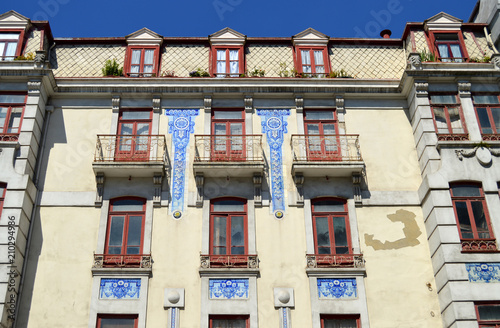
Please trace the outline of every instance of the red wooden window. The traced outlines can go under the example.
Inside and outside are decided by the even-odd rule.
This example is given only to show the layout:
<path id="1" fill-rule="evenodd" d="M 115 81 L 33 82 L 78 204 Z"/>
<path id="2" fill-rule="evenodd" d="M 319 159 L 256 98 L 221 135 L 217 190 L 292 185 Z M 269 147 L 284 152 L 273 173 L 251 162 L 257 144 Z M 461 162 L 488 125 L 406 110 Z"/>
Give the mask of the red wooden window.
<path id="1" fill-rule="evenodd" d="M 144 235 L 145 207 L 145 200 L 138 198 L 120 198 L 112 201 L 110 207 L 107 230 L 107 234 L 105 250 L 105 254 L 115 255 L 142 255 Z"/>
<path id="2" fill-rule="evenodd" d="M 247 254 L 248 237 L 247 234 L 247 203 L 245 199 L 233 198 L 212 199 L 211 206 L 210 229 L 210 250 L 212 255 L 242 255 Z"/>
<path id="3" fill-rule="evenodd" d="M 350 254 L 352 250 L 347 205 L 346 200 L 335 198 L 321 198 L 312 201 L 313 224 L 315 247 L 315 254 Z"/>
<path id="4" fill-rule="evenodd" d="M 479 326 L 479 328 L 500 328 L 500 303 L 476 303 L 475 305 L 477 318 Z"/>
<path id="5" fill-rule="evenodd" d="M 434 45 L 436 53 L 439 57 L 440 61 L 445 62 L 462 62 L 466 61 L 468 56 L 466 50 L 462 34 L 461 32 L 457 33 L 456 31 L 440 31 L 439 33 L 435 32 L 430 32 L 431 41 Z"/>
<path id="6" fill-rule="evenodd" d="M 137 328 L 138 324 L 138 315 L 129 315 L 107 314 L 98 314 L 97 321 L 97 328 Z"/>
<path id="7" fill-rule="evenodd" d="M 361 327 L 360 323 L 360 319 L 359 315 L 321 315 L 321 328 L 359 328 Z"/>
<path id="8" fill-rule="evenodd" d="M 339 148 L 338 125 L 336 115 L 336 111 L 332 110 L 305 110 L 304 121 L 306 137 L 306 143 L 309 160 L 331 160 L 340 156 L 339 152 Z"/>
<path id="9" fill-rule="evenodd" d="M 118 160 L 143 161 L 149 159 L 150 141 L 151 143 L 150 136 L 152 120 L 152 110 L 130 110 L 121 110 L 119 117 L 116 159 Z"/>
<path id="10" fill-rule="evenodd" d="M 26 94 L 0 94 L 0 133 L 4 135 L 15 135 L 19 134 L 21 126 L 23 114 L 27 96 Z"/>
<path id="11" fill-rule="evenodd" d="M 226 110 L 212 110 L 212 159 L 224 161 L 245 160 L 246 149 L 245 144 L 245 122 L 244 118 L 245 112 L 240 109 L 230 109 Z"/>
<path id="12" fill-rule="evenodd" d="M 211 315 L 209 321 L 209 328 L 249 328 L 249 315 Z"/>
<path id="13" fill-rule="evenodd" d="M 0 217 L 3 209 L 4 202 L 6 191 L 7 186 L 6 183 L 0 183 Z"/>
<path id="14" fill-rule="evenodd" d="M 468 183 L 456 183 L 451 185 L 451 193 L 455 215 L 461 239 L 464 240 L 471 240 L 492 239 L 494 238 L 485 199 L 482 189 L 478 184 Z"/>
<path id="15" fill-rule="evenodd" d="M 218 77 L 239 77 L 244 71 L 244 59 L 243 46 L 236 46 L 234 47 L 214 47 L 212 50 L 212 75 Z"/>
<path id="16" fill-rule="evenodd" d="M 158 76 L 159 58 L 159 47 L 129 47 L 127 51 L 127 58 L 126 62 L 125 69 L 127 76 L 134 77 L 153 77 Z"/>
<path id="17" fill-rule="evenodd" d="M 24 36 L 24 31 L 3 31 L 0 35 L 0 61 L 11 61 L 21 54 L 21 42 Z"/>
<path id="18" fill-rule="evenodd" d="M 500 134 L 500 104 L 498 96 L 494 95 L 473 95 L 473 100 L 475 107 L 477 117 L 481 130 L 481 134 Z"/>
<path id="19" fill-rule="evenodd" d="M 466 129 L 463 118 L 461 107 L 456 94 L 431 94 L 430 98 L 436 131 L 439 134 L 466 134 Z"/>
<path id="20" fill-rule="evenodd" d="M 310 48 L 300 47 L 297 50 L 297 63 L 299 64 L 297 70 L 299 73 L 303 73 L 306 76 L 314 76 L 323 77 L 330 72 L 330 69 L 328 53 L 326 47 L 314 47 Z"/>

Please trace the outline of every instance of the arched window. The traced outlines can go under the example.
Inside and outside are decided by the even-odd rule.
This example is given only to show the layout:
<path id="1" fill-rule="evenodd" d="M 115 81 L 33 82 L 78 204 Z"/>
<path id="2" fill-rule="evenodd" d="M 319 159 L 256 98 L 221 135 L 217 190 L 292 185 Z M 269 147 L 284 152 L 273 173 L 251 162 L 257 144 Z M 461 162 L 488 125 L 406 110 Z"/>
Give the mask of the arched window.
<path id="1" fill-rule="evenodd" d="M 344 199 L 332 198 L 320 198 L 312 201 L 313 229 L 314 233 L 315 253 L 319 255 L 324 254 L 350 254 L 352 251 L 347 204 Z"/>
<path id="2" fill-rule="evenodd" d="M 211 255 L 244 255 L 248 253 L 247 213 L 247 200 L 239 198 L 219 198 L 211 201 L 210 216 L 210 251 Z"/>

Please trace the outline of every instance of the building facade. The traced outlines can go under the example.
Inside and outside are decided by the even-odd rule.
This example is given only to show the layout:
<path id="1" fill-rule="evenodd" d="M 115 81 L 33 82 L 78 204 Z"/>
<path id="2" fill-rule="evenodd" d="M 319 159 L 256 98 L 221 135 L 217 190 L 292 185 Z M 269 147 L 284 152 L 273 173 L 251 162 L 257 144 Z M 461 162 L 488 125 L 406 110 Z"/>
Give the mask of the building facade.
<path id="1" fill-rule="evenodd" d="M 0 17 L 0 110 L 3 130 L 0 136 L 0 251 L 2 327 L 137 327 L 202 328 L 459 327 L 493 327 L 500 324 L 500 257 L 495 236 L 500 236 L 500 85 L 500 60 L 486 22 L 466 22 L 442 12 L 421 23 L 408 23 L 401 38 L 353 39 L 331 37 L 310 28 L 289 38 L 254 38 L 227 28 L 205 37 L 165 37 L 145 28 L 122 38 L 54 38 L 48 21 L 33 21 L 11 10 Z M 479 2 L 477 12 L 485 12 L 486 4 Z"/>

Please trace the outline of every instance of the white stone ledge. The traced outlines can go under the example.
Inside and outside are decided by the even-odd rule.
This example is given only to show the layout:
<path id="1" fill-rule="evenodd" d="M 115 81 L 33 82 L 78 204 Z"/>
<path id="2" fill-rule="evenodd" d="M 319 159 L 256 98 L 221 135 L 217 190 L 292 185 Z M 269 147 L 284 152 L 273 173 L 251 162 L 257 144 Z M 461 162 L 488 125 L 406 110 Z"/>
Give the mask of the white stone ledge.
<path id="1" fill-rule="evenodd" d="M 64 207 L 69 206 L 87 206 L 94 207 L 96 194 L 95 192 L 74 192 L 43 192 L 42 195 L 40 205 L 43 206 L 60 206 Z"/>
<path id="2" fill-rule="evenodd" d="M 363 206 L 420 206 L 420 202 L 419 197 L 417 191 L 363 191 L 362 195 L 363 201 Z"/>

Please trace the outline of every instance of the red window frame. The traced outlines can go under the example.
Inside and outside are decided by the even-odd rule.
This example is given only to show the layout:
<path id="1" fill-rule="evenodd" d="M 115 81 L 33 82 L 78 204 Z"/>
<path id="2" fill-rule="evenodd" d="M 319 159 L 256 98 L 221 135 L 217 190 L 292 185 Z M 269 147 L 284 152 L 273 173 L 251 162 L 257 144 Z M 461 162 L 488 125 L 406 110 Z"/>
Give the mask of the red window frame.
<path id="1" fill-rule="evenodd" d="M 317 161 L 326 160 L 337 160 L 341 159 L 340 149 L 339 147 L 340 143 L 338 126 L 337 111 L 334 109 L 304 109 L 304 129 L 306 141 L 307 156 L 309 160 L 319 160 Z M 308 119 L 306 116 L 312 112 L 320 112 L 318 111 L 332 112 L 333 119 Z M 324 124 L 334 124 L 335 134 L 324 134 Z M 317 136 L 309 133 L 309 124 L 317 124 L 319 133 Z M 319 145 L 317 143 L 319 140 Z M 319 151 L 317 150 L 319 146 Z"/>
<path id="2" fill-rule="evenodd" d="M 215 320 L 245 320 L 246 326 L 245 324 L 245 328 L 249 328 L 250 327 L 249 322 L 249 315 L 210 315 L 209 318 L 209 328 L 219 328 L 213 324 L 214 319 Z"/>
<path id="3" fill-rule="evenodd" d="M 356 320 L 356 324 L 357 328 L 361 328 L 360 316 L 358 315 L 349 315 L 329 314 L 323 314 L 320 316 L 321 322 L 321 328 L 325 328 L 325 320 Z"/>
<path id="4" fill-rule="evenodd" d="M 144 237 L 145 217 L 146 207 L 146 200 L 142 198 L 136 197 L 119 197 L 121 198 L 116 198 L 110 201 L 110 205 L 109 209 L 107 227 L 106 236 L 105 251 L 105 255 L 109 255 L 113 256 L 116 255 L 121 256 L 119 255 L 135 256 L 142 255 L 143 251 Z M 119 254 L 114 253 L 112 254 L 109 253 L 110 246 L 109 243 L 113 217 L 120 217 L 120 215 L 124 217 L 122 240 L 121 249 Z M 129 221 L 131 216 L 142 216 L 141 229 L 140 245 L 129 245 L 128 243 Z M 143 203 L 141 211 L 115 211 L 113 207 L 115 202 L 124 200 L 131 200 L 140 201 Z M 131 246 L 139 247 L 139 250 L 138 254 L 127 254 L 127 248 Z"/>
<path id="5" fill-rule="evenodd" d="M 0 103 L 0 107 L 7 108 L 7 112 L 3 126 L 0 126 L 0 141 L 17 141 L 22 125 L 24 116 L 25 107 L 27 99 L 27 94 L 23 93 L 18 93 L 13 92 L 9 93 L 1 93 L 0 95 L 14 95 L 18 96 L 20 95 L 24 95 L 24 101 L 19 103 Z M 11 123 L 12 113 L 13 108 L 22 108 L 22 110 L 18 128 L 16 133 L 7 132 Z"/>
<path id="6" fill-rule="evenodd" d="M 125 109 L 120 111 L 118 121 L 117 141 L 116 149 L 115 160 L 120 161 L 148 161 L 150 153 L 152 121 L 153 113 L 152 109 Z M 126 112 L 149 112 L 149 119 L 124 119 L 122 114 Z M 148 131 L 147 135 L 141 134 L 142 135 L 137 134 L 139 124 L 148 124 Z M 123 124 L 132 124 L 132 134 L 123 134 Z"/>
<path id="7" fill-rule="evenodd" d="M 495 239 L 487 206 L 485 198 L 484 193 L 480 184 L 472 182 L 458 182 L 450 184 L 450 193 L 453 205 L 454 211 L 455 216 L 460 238 L 462 241 L 485 240 L 493 240 Z M 474 215 L 472 203 L 474 202 L 481 202 L 483 211 L 485 217 L 486 223 L 488 230 L 489 237 L 485 238 L 479 237 L 478 227 L 476 225 L 476 219 Z M 470 224 L 471 233 L 473 234 L 473 238 L 467 238 L 463 237 L 461 225 L 459 219 L 457 207 L 457 203 L 465 203 Z M 453 194 L 453 188 L 458 186 L 468 186 L 473 187 L 478 189 L 480 196 L 457 196 Z"/>
<path id="8" fill-rule="evenodd" d="M 243 198 L 233 197 L 224 197 L 222 198 L 216 198 L 211 200 L 210 205 L 210 255 L 248 255 L 248 208 L 248 204 L 247 200 Z M 231 230 L 233 217 L 240 217 L 241 216 L 243 217 L 244 243 L 244 250 L 243 254 L 232 254 Z M 215 234 L 214 229 L 214 217 L 226 217 L 226 245 L 225 243 L 226 254 L 218 254 L 215 249 L 222 246 L 214 246 L 214 238 Z M 228 200 L 233 200 L 243 202 L 244 206 L 244 211 L 240 212 L 229 212 L 225 211 L 221 212 L 214 210 L 214 203 Z"/>
<path id="9" fill-rule="evenodd" d="M 126 76 L 131 77 L 155 77 L 159 76 L 160 46 L 128 46 L 127 48 L 124 69 Z M 145 50 L 154 50 L 153 61 L 153 65 L 152 63 L 153 68 L 151 73 L 144 73 L 144 56 Z M 138 66 L 136 65 L 132 65 L 132 54 L 134 50 L 141 50 L 141 55 L 139 67 L 139 73 L 131 73 L 132 66 Z"/>
<path id="10" fill-rule="evenodd" d="M 500 129 L 497 129 L 493 116 L 491 109 L 494 108 L 498 108 L 500 111 L 500 97 L 497 95 L 491 95 L 497 97 L 498 101 L 499 100 L 497 104 L 487 103 L 489 104 L 484 104 L 478 103 L 473 99 L 476 117 L 481 131 L 481 134 L 486 135 L 491 135 L 500 134 Z M 483 131 L 483 126 L 481 125 L 481 121 L 478 112 L 478 108 L 485 108 L 488 118 L 489 123 L 492 130 L 492 132 L 491 133 L 487 133 Z"/>
<path id="11" fill-rule="evenodd" d="M 11 29 L 2 29 L 0 32 L 0 42 L 6 42 L 11 43 L 12 40 L 1 39 L 1 35 L 4 34 L 19 34 L 16 50 L 16 52 L 14 56 L 15 57 L 11 59 L 10 60 L 14 60 L 14 58 L 19 56 L 22 54 L 22 47 L 24 43 L 25 30 Z M 0 54 L 0 61 L 4 61 L 9 59 L 6 59 L 5 55 L 6 47 L 4 47 L 4 52 Z"/>
<path id="12" fill-rule="evenodd" d="M 211 126 L 212 134 L 211 146 L 211 158 L 215 161 L 246 161 L 246 154 L 245 113 L 244 109 L 236 108 L 232 108 L 230 109 L 213 109 L 211 115 Z M 228 112 L 230 111 L 237 112 L 241 111 L 241 117 L 237 119 L 230 119 L 226 118 L 222 119 L 216 119 L 214 113 L 217 112 Z M 231 124 L 236 124 L 241 124 L 242 134 L 240 135 L 231 135 Z M 216 135 L 216 124 L 225 124 L 226 135 Z M 240 146 L 241 146 L 233 150 L 233 146 Z M 223 150 L 219 149 L 220 147 L 225 145 Z M 222 142 L 218 138 L 223 138 Z"/>
<path id="13" fill-rule="evenodd" d="M 324 77 L 331 72 L 329 56 L 326 46 L 321 47 L 296 46 L 296 58 L 297 56 L 296 65 L 296 69 L 298 73 L 305 74 L 311 74 L 311 76 L 316 76 L 321 75 L 318 77 Z M 314 51 L 322 51 L 323 55 L 323 59 L 324 73 L 316 73 L 316 64 L 314 60 Z M 310 58 L 311 66 L 311 73 L 304 73 L 302 62 L 302 51 L 308 49 Z"/>
<path id="14" fill-rule="evenodd" d="M 447 59 L 451 62 L 464 62 L 468 61 L 469 56 L 464 42 L 463 35 L 461 31 L 453 30 L 440 30 L 439 32 L 435 31 L 430 31 L 429 34 L 430 43 L 429 48 L 432 49 L 437 58 L 442 62 L 449 62 L 442 59 Z M 462 55 L 462 57 L 453 57 L 441 58 L 438 46 L 440 44 L 446 44 L 448 47 L 449 54 L 452 54 L 450 44 L 458 44 Z M 443 41 L 437 40 L 436 35 L 450 34 L 457 35 L 457 41 L 453 40 L 447 41 Z M 460 58 L 460 61 L 455 60 Z"/>
<path id="15" fill-rule="evenodd" d="M 345 199 L 332 197 L 326 197 L 322 198 L 317 198 L 313 200 L 311 205 L 312 217 L 315 254 L 320 255 L 352 254 L 352 244 L 347 202 Z M 336 246 L 335 241 L 335 236 L 334 217 L 345 217 L 344 225 L 345 224 L 347 242 L 347 246 Z M 318 239 L 316 219 L 320 217 L 322 218 L 326 217 L 328 221 L 329 242 L 329 246 L 318 246 Z M 341 212 L 322 212 L 315 209 L 315 204 L 324 201 L 331 201 L 343 203 L 344 210 Z M 338 253 L 336 248 L 344 248 L 347 247 L 347 253 Z M 328 251 L 328 253 L 320 253 L 320 249 L 324 249 Z"/>
<path id="16" fill-rule="evenodd" d="M 133 314 L 129 315 L 125 314 L 98 314 L 97 316 L 97 320 L 96 327 L 98 328 L 102 328 L 102 319 L 133 319 L 134 321 L 134 328 L 138 328 L 138 315 Z"/>
<path id="17" fill-rule="evenodd" d="M 500 302 L 476 302 L 475 305 L 476 317 L 478 322 L 479 328 L 500 328 L 500 319 L 498 320 L 483 320 L 480 318 L 479 307 L 484 306 L 493 306 L 498 307 L 500 313 Z"/>
<path id="18" fill-rule="evenodd" d="M 5 197 L 7 189 L 7 184 L 5 183 L 0 183 L 0 188 L 2 188 L 2 191 L 0 197 L 0 218 L 3 210 L 3 209 Z"/>
<path id="19" fill-rule="evenodd" d="M 468 133 L 462 109 L 462 107 L 457 94 L 455 93 L 433 93 L 429 95 L 429 101 L 431 106 L 431 110 L 436 133 L 437 133 L 440 140 L 439 135 L 443 135 L 443 138 L 448 135 L 452 136 L 455 135 L 463 135 L 466 140 L 469 136 L 465 137 Z M 457 133 L 453 132 L 453 130 L 449 113 L 449 108 L 455 107 L 459 109 L 458 110 L 459 115 L 461 124 L 463 129 L 463 133 Z M 434 112 L 434 108 L 442 108 L 445 115 L 447 130 L 448 133 L 443 133 L 438 131 L 437 120 Z M 443 104 L 439 103 L 433 104 L 431 96 L 435 95 L 437 96 L 441 95 L 445 95 L 454 96 L 456 102 L 452 104 Z"/>
<path id="20" fill-rule="evenodd" d="M 238 77 L 245 72 L 244 49 L 243 45 L 239 46 L 212 46 L 211 51 L 212 60 L 211 61 L 211 73 L 212 77 Z M 225 58 L 226 64 L 225 63 L 226 69 L 226 73 L 217 73 L 217 50 L 226 50 Z M 230 63 L 229 50 L 238 50 L 238 69 L 239 69 L 238 73 L 230 73 Z"/>

